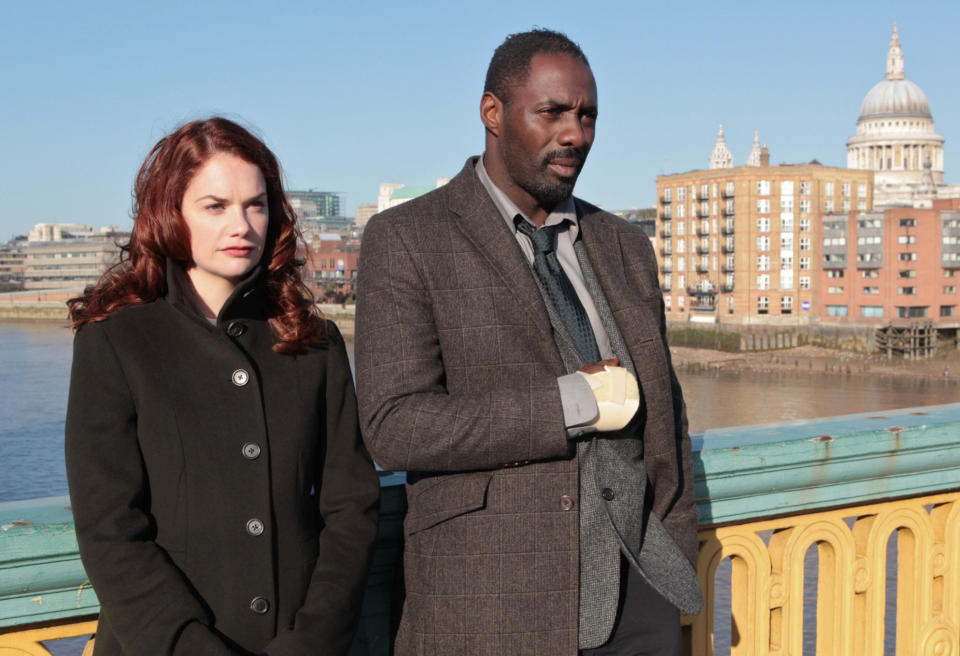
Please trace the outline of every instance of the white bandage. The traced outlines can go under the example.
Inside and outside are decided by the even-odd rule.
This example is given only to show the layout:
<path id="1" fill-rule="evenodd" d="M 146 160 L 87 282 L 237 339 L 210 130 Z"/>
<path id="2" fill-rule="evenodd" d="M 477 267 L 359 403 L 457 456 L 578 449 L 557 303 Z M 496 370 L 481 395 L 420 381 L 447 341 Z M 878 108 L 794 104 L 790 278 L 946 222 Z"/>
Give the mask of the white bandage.
<path id="1" fill-rule="evenodd" d="M 604 366 L 604 371 L 590 374 L 578 371 L 577 373 L 584 377 L 592 389 L 599 411 L 597 419 L 589 425 L 602 432 L 620 430 L 628 424 L 639 408 L 639 387 L 636 379 L 628 370 L 618 366 Z"/>

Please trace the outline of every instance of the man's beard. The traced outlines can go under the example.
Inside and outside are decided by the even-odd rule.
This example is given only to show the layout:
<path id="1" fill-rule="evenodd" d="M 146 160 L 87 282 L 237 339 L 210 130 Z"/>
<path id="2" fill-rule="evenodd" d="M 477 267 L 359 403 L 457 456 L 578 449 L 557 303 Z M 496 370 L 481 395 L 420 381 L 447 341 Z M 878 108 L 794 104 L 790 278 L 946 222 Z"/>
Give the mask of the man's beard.
<path id="1" fill-rule="evenodd" d="M 571 196 L 578 177 L 586 158 L 586 151 L 581 148 L 573 148 L 551 151 L 543 158 L 535 168 L 530 166 L 526 158 L 514 156 L 512 149 L 507 148 L 504 153 L 504 160 L 508 171 L 515 183 L 534 198 L 542 208 L 550 211 Z M 556 159 L 567 159 L 576 161 L 576 171 L 570 178 L 559 178 L 547 171 L 550 162 Z"/>

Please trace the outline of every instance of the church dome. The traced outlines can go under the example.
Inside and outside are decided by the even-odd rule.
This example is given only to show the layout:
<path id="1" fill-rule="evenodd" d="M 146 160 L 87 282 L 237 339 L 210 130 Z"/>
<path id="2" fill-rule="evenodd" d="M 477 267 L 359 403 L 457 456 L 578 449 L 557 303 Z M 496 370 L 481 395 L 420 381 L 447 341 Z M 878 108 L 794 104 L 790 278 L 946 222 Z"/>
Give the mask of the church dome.
<path id="1" fill-rule="evenodd" d="M 861 106 L 859 120 L 865 119 L 895 117 L 911 117 L 932 118 L 928 98 L 919 86 L 907 79 L 884 79 L 873 87 L 866 95 Z"/>
<path id="2" fill-rule="evenodd" d="M 898 36 L 896 24 L 894 24 L 893 34 L 888 53 L 885 79 L 876 84 L 866 95 L 861 106 L 859 120 L 879 118 L 894 118 L 903 117 L 932 119 L 929 102 L 925 93 L 913 82 L 905 78 L 904 70 L 903 55 Z"/>

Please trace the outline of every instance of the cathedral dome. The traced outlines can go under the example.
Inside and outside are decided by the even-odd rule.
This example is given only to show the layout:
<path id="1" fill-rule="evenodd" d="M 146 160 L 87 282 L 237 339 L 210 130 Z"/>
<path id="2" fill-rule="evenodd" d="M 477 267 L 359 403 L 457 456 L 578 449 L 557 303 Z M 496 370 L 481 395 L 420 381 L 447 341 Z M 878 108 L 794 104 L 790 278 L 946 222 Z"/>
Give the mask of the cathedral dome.
<path id="1" fill-rule="evenodd" d="M 909 117 L 932 118 L 928 99 L 919 86 L 907 79 L 884 79 L 873 87 L 866 95 L 861 106 L 859 120 L 867 119 L 895 117 Z"/>

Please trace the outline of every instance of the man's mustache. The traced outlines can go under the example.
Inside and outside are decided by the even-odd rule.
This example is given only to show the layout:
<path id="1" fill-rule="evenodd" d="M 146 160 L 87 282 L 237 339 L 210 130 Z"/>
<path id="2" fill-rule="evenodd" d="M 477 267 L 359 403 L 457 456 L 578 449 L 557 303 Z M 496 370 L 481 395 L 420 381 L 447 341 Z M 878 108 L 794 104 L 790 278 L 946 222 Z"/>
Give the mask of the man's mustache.
<path id="1" fill-rule="evenodd" d="M 575 166 L 582 167 L 587 154 L 584 148 L 571 148 L 551 151 L 544 157 L 543 166 L 545 167 L 555 160 L 569 160 L 573 161 Z"/>

